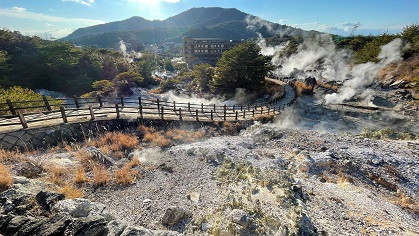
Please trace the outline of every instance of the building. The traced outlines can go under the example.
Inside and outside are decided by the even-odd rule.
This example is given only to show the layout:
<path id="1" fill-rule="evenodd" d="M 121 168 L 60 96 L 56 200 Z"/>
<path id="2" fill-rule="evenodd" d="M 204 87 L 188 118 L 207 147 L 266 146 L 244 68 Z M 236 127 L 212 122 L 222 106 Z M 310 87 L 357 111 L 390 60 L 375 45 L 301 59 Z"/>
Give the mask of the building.
<path id="1" fill-rule="evenodd" d="M 183 37 L 183 49 L 184 61 L 191 67 L 197 64 L 207 63 L 215 66 L 224 51 L 231 49 L 235 45 L 241 42 L 240 40 L 226 40 L 218 38 L 199 38 Z"/>

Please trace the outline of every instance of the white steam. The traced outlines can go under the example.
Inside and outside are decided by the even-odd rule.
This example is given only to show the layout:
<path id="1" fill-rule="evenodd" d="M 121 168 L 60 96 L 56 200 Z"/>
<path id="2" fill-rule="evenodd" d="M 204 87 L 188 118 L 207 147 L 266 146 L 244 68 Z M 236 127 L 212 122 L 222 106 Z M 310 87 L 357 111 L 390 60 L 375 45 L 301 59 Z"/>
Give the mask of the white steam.
<path id="1" fill-rule="evenodd" d="M 123 55 L 125 59 L 126 60 L 131 63 L 135 60 L 133 59 L 141 58 L 142 56 L 143 55 L 139 52 L 135 52 L 137 51 L 132 50 L 129 52 L 127 51 L 127 47 L 125 42 L 122 40 L 120 40 L 119 43 L 119 49 L 120 51 Z"/>
<path id="2" fill-rule="evenodd" d="M 343 86 L 340 88 L 338 93 L 329 94 L 325 96 L 325 104 L 336 104 L 341 103 L 348 100 L 352 98 L 356 95 L 368 95 L 367 99 L 373 98 L 370 94 L 365 92 L 365 88 L 373 83 L 378 71 L 383 68 L 392 63 L 398 62 L 402 60 L 401 54 L 402 42 L 401 38 L 398 38 L 381 47 L 381 51 L 378 57 L 379 61 L 377 63 L 369 62 L 352 67 L 350 71 L 346 76 L 351 79 L 344 82 Z"/>

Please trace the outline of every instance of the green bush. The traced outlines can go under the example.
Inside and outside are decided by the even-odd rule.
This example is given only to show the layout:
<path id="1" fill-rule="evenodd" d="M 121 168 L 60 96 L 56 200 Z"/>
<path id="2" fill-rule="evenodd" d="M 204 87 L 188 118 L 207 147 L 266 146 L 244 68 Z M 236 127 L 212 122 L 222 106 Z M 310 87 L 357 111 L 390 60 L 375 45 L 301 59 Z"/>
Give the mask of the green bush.
<path id="1" fill-rule="evenodd" d="M 395 35 L 383 34 L 383 35 L 375 37 L 374 39 L 367 43 L 360 50 L 355 53 L 354 63 L 356 64 L 360 64 L 368 62 L 377 62 L 378 60 L 378 56 L 381 50 L 381 47 L 387 44 L 393 40 L 398 37 Z"/>
<path id="2" fill-rule="evenodd" d="M 361 135 L 366 138 L 374 139 L 379 140 L 383 139 L 400 140 L 412 140 L 419 139 L 419 136 L 416 135 L 411 133 L 397 132 L 392 129 L 387 127 L 383 129 L 379 130 L 368 128 L 364 128 L 364 129 Z"/>
<path id="3" fill-rule="evenodd" d="M 265 84 L 265 77 L 269 71 L 273 68 L 271 64 L 271 58 L 260 54 L 260 49 L 254 42 L 245 42 L 234 47 L 230 50 L 223 53 L 221 58 L 217 64 L 214 75 L 210 83 L 211 91 L 224 94 L 234 94 L 237 88 L 242 88 L 252 92 L 261 92 Z"/>
<path id="4" fill-rule="evenodd" d="M 17 103 L 12 104 L 15 108 L 19 108 L 39 106 L 44 106 L 43 98 L 41 94 L 37 93 L 30 89 L 17 86 L 15 86 L 8 89 L 0 89 L 0 103 L 6 103 L 6 99 L 10 99 L 12 102 L 29 101 L 38 101 L 40 102 Z M 53 101 L 52 98 L 51 97 L 47 97 L 48 100 L 52 100 L 52 101 L 48 102 L 52 105 L 57 104 L 61 104 L 61 101 Z M 19 110 L 23 112 L 41 110 L 46 110 L 39 107 L 39 109 L 25 109 Z M 9 109 L 8 104 L 0 105 L 0 110 Z M 1 112 L 2 115 L 9 113 L 7 112 Z"/>

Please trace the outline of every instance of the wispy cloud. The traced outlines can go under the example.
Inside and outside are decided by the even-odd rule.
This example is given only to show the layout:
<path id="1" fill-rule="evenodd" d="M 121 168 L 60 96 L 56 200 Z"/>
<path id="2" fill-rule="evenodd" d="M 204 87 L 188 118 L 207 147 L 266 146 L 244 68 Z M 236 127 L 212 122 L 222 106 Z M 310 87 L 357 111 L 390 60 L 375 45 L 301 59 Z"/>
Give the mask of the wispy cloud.
<path id="1" fill-rule="evenodd" d="M 54 16 L 41 13 L 38 13 L 25 10 L 27 9 L 16 7 L 12 7 L 14 8 L 6 9 L 0 9 L 0 16 L 3 16 L 17 18 L 28 19 L 36 21 L 57 22 L 61 22 L 79 24 L 87 26 L 90 25 L 101 24 L 105 21 L 80 18 L 70 18 Z"/>
<path id="2" fill-rule="evenodd" d="M 20 7 L 11 7 L 13 8 L 0 9 L 0 21 L 5 22 L 9 22 L 9 24 L 3 24 L 4 27 L 9 27 L 13 30 L 17 30 L 23 33 L 34 35 L 35 34 L 39 34 L 48 33 L 57 38 L 63 37 L 69 34 L 76 29 L 81 27 L 85 27 L 93 25 L 102 24 L 106 22 L 99 20 L 88 19 L 82 18 L 69 18 L 57 16 L 50 15 L 42 13 L 32 12 Z M 25 20 L 24 23 L 18 23 L 13 24 L 13 19 L 21 19 Z"/>
<path id="3" fill-rule="evenodd" d="M 64 2 L 74 2 L 82 4 L 90 7 L 90 5 L 91 7 L 93 3 L 94 5 L 95 0 L 61 0 Z"/>

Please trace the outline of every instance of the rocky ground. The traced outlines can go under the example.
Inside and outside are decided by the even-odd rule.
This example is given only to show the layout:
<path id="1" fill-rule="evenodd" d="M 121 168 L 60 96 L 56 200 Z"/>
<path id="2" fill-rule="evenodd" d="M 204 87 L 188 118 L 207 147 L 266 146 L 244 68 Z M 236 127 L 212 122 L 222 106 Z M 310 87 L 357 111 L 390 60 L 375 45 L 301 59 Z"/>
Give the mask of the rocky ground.
<path id="1" fill-rule="evenodd" d="M 166 148 L 148 147 L 136 151 L 140 160 L 139 175 L 134 184 L 124 186 L 108 184 L 102 187 L 86 186 L 84 199 L 63 200 L 64 196 L 53 192 L 53 187 L 42 181 L 15 176 L 13 188 L 0 193 L 0 235 L 51 235 L 55 233 L 72 235 L 231 235 L 419 235 L 419 141 L 370 140 L 359 135 L 330 133 L 307 130 L 294 130 L 280 129 L 277 123 L 263 125 L 257 124 L 236 135 L 224 135 Z M 76 161 L 64 149 L 50 154 L 50 160 L 73 165 Z"/>

